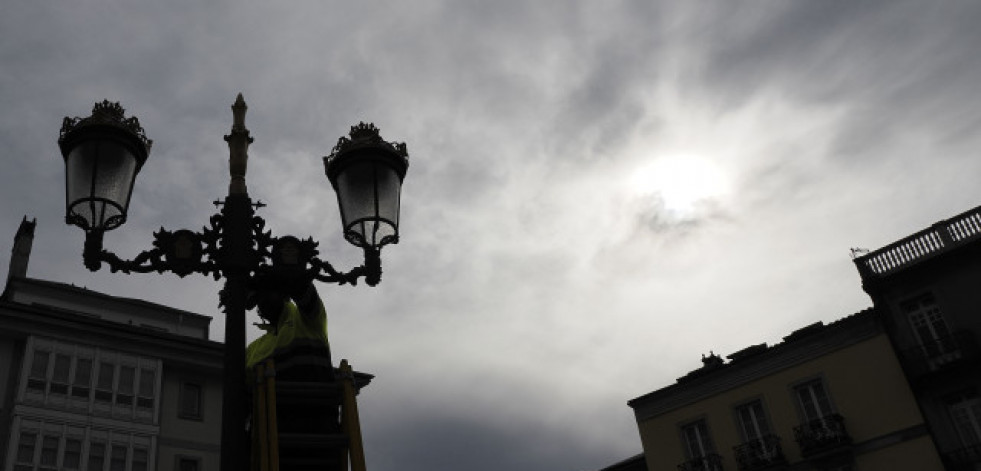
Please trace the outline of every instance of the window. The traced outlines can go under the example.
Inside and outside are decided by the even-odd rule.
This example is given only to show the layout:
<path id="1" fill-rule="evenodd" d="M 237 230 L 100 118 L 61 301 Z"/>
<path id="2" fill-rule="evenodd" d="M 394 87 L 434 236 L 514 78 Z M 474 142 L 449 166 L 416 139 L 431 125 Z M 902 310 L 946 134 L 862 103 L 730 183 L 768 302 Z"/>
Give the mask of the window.
<path id="1" fill-rule="evenodd" d="M 928 357 L 932 358 L 956 350 L 956 346 L 953 342 L 950 332 L 939 306 L 932 294 L 927 294 L 903 303 L 902 308 L 907 314 L 912 327 L 918 341 L 923 348 Z"/>
<path id="2" fill-rule="evenodd" d="M 147 449 L 140 447 L 134 447 L 133 451 L 132 466 L 132 471 L 147 471 L 148 467 L 148 453 Z"/>
<path id="3" fill-rule="evenodd" d="M 37 391 L 43 392 L 45 388 L 48 364 L 50 352 L 42 350 L 35 350 L 33 356 L 30 373 L 28 381 L 28 388 Z"/>
<path id="4" fill-rule="evenodd" d="M 131 366 L 121 366 L 119 373 L 119 382 L 116 397 L 116 404 L 127 406 L 132 406 L 133 402 L 135 372 L 135 368 Z"/>
<path id="5" fill-rule="evenodd" d="M 37 435 L 35 432 L 21 432 L 19 439 L 16 458 L 16 462 L 18 466 L 14 468 L 19 471 L 20 469 L 31 470 L 34 458 Z"/>
<path id="6" fill-rule="evenodd" d="M 200 467 L 199 466 L 200 460 L 195 458 L 182 457 L 178 458 L 178 462 L 177 471 L 199 471 Z"/>
<path id="7" fill-rule="evenodd" d="M 103 471 L 105 464 L 106 444 L 99 442 L 91 442 L 89 448 L 87 471 Z"/>
<path id="8" fill-rule="evenodd" d="M 56 470 L 60 438 L 56 436 L 47 436 L 42 436 L 41 454 L 39 470 Z"/>
<path id="9" fill-rule="evenodd" d="M 201 419 L 201 386 L 193 383 L 182 383 L 180 397 L 180 417 L 184 418 Z"/>
<path id="10" fill-rule="evenodd" d="M 95 398 L 97 402 L 110 402 L 112 398 L 113 383 L 115 371 L 115 367 L 113 363 L 102 361 L 99 366 L 98 378 L 96 387 Z"/>
<path id="11" fill-rule="evenodd" d="M 815 421 L 823 421 L 823 419 L 833 414 L 831 403 L 821 380 L 815 380 L 800 385 L 794 388 L 805 424 Z"/>
<path id="12" fill-rule="evenodd" d="M 70 355 L 59 353 L 55 355 L 55 360 L 52 377 L 50 390 L 51 394 L 59 394 L 64 395 L 68 393 L 68 388 L 71 359 Z"/>
<path id="13" fill-rule="evenodd" d="M 68 438 L 65 443 L 65 448 L 62 467 L 67 470 L 76 470 L 80 468 L 81 462 L 81 450 L 82 444 L 80 439 Z"/>
<path id="14" fill-rule="evenodd" d="M 949 409 L 951 417 L 953 421 L 964 446 L 968 447 L 981 444 L 981 399 L 974 394 L 961 396 L 949 404 Z"/>
<path id="15" fill-rule="evenodd" d="M 73 397 L 88 399 L 91 385 L 91 372 L 93 364 L 91 359 L 80 358 L 76 360 L 76 369 L 71 393 Z"/>
<path id="16" fill-rule="evenodd" d="M 760 440 L 770 433 L 769 425 L 764 413 L 762 401 L 756 400 L 735 409 L 738 419 L 744 442 L 748 442 Z"/>
<path id="17" fill-rule="evenodd" d="M 156 383 L 155 378 L 155 371 L 152 369 L 141 369 L 140 374 L 139 386 L 137 404 L 138 408 L 147 409 L 153 409 L 154 405 L 154 392 Z"/>
<path id="18" fill-rule="evenodd" d="M 682 434 L 687 454 L 689 458 L 699 458 L 704 457 L 714 452 L 714 447 L 708 434 L 706 422 L 702 419 L 682 427 Z"/>
<path id="19" fill-rule="evenodd" d="M 111 447 L 111 454 L 109 471 L 126 471 L 127 450 L 127 446 L 122 444 L 113 444 Z"/>

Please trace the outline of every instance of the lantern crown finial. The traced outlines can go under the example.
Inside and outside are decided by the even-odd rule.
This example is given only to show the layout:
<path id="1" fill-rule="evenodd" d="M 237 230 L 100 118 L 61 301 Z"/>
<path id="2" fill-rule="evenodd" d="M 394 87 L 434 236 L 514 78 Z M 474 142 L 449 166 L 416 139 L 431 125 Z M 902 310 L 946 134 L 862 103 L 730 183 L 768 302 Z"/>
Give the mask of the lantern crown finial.
<path id="1" fill-rule="evenodd" d="M 358 125 L 352 126 L 349 132 L 349 136 L 343 136 L 339 138 L 337 143 L 333 148 L 327 159 L 332 159 L 338 155 L 362 147 L 380 147 L 393 152 L 407 160 L 408 156 L 407 149 L 405 143 L 393 142 L 388 142 L 382 139 L 380 135 L 380 130 L 372 123 L 360 122 Z"/>
<path id="2" fill-rule="evenodd" d="M 91 115 L 87 117 L 64 118 L 59 138 L 59 145 L 64 147 L 70 136 L 83 128 L 99 126 L 110 127 L 126 131 L 134 135 L 144 147 L 146 153 L 149 153 L 152 146 L 152 140 L 148 139 L 137 117 L 125 118 L 125 110 L 119 103 L 106 100 L 94 104 Z"/>

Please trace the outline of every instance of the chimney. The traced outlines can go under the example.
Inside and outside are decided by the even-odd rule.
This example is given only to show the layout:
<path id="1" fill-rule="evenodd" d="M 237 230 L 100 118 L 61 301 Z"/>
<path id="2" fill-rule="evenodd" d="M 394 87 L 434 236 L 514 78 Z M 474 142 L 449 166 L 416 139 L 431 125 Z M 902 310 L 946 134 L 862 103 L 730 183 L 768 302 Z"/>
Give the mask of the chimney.
<path id="1" fill-rule="evenodd" d="M 27 272 L 36 223 L 36 219 L 27 222 L 26 215 L 22 221 L 15 236 L 12 252 L 10 260 L 7 281 L 15 277 L 23 278 L 27 276 Z"/>

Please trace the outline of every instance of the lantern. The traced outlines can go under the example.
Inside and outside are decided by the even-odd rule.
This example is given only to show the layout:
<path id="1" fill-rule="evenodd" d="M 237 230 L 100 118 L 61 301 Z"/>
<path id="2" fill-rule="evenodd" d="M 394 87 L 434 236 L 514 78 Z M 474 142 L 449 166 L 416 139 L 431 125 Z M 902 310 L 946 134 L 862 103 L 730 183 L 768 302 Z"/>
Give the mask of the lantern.
<path id="1" fill-rule="evenodd" d="M 325 172 L 336 193 L 343 223 L 345 237 L 352 245 L 376 250 L 389 243 L 397 243 L 399 236 L 399 218 L 401 186 L 408 166 L 408 154 L 404 143 L 389 143 L 380 138 L 379 130 L 372 124 L 361 123 L 351 128 L 350 137 L 341 137 L 330 155 L 324 158 Z"/>
<path id="2" fill-rule="evenodd" d="M 123 109 L 120 104 L 106 101 L 95 104 L 91 116 L 84 118 L 65 118 L 58 142 L 66 165 L 66 222 L 78 226 L 87 231 L 109 231 L 125 223 L 134 180 L 148 157 L 152 142 L 146 136 L 136 117 L 125 118 Z"/>

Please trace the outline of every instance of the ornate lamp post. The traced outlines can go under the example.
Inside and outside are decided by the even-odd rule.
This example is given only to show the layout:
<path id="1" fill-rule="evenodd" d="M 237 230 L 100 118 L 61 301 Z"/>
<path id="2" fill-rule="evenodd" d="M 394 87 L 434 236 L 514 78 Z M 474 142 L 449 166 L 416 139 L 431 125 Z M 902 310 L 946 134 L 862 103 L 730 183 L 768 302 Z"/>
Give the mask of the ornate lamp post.
<path id="1" fill-rule="evenodd" d="M 304 277 L 330 283 L 355 284 L 362 275 L 371 287 L 381 281 L 380 250 L 384 245 L 398 243 L 401 185 L 409 163 L 405 144 L 385 142 L 371 123 L 352 127 L 349 137 L 341 137 L 329 156 L 324 157 L 325 171 L 337 195 L 346 239 L 364 251 L 364 264 L 347 272 L 336 271 L 329 263 L 318 258 L 317 241 L 289 236 L 273 237 L 254 210 L 262 205 L 249 199 L 245 182 L 248 146 L 254 141 L 245 125 L 246 105 L 240 93 L 232 106 L 233 122 L 231 133 L 225 137 L 230 149 L 230 185 L 220 213 L 214 215 L 200 233 L 188 230 L 167 231 L 161 228 L 154 236 L 153 247 L 126 261 L 103 248 L 103 233 L 125 224 L 133 184 L 152 147 L 136 117 L 126 118 L 120 104 L 104 101 L 95 105 L 91 117 L 64 119 L 58 143 L 66 164 L 66 222 L 83 228 L 86 236 L 83 257 L 85 266 L 95 272 L 106 262 L 112 272 L 171 272 L 183 277 L 194 272 L 226 279 L 219 297 L 226 316 L 223 385 L 221 464 L 222 471 L 245 470 L 248 466 L 244 429 L 245 417 L 245 323 L 247 290 L 250 280 L 259 275 Z"/>

